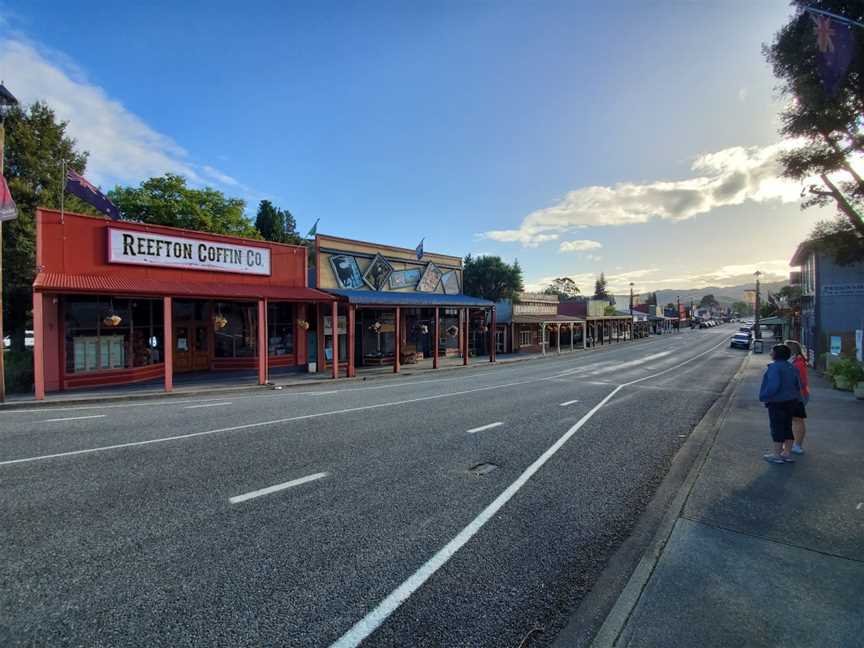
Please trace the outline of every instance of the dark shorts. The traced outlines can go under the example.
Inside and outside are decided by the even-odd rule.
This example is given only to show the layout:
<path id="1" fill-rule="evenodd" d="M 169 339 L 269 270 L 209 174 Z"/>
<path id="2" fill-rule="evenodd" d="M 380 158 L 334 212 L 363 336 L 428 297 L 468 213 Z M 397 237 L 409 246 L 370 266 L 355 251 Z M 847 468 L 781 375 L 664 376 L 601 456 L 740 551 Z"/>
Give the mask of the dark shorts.
<path id="1" fill-rule="evenodd" d="M 794 438 L 792 431 L 792 420 L 797 401 L 770 402 L 767 405 L 772 440 L 776 443 L 780 443 Z"/>
<path id="2" fill-rule="evenodd" d="M 803 419 L 807 418 L 805 403 L 801 401 L 795 401 L 792 417 L 797 418 Z"/>

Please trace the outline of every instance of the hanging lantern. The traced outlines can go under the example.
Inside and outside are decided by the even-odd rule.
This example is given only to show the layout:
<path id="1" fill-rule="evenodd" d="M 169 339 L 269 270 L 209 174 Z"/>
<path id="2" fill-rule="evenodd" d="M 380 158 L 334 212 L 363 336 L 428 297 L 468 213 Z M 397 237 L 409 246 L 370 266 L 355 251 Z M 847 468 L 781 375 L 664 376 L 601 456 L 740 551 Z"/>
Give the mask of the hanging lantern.
<path id="1" fill-rule="evenodd" d="M 450 337 L 456 337 L 458 334 L 459 330 L 457 326 L 455 325 L 451 325 L 451 326 L 447 328 L 447 332 Z"/>
<path id="2" fill-rule="evenodd" d="M 228 325 L 228 321 L 223 315 L 219 314 L 214 318 L 214 326 L 216 330 L 222 330 Z"/>

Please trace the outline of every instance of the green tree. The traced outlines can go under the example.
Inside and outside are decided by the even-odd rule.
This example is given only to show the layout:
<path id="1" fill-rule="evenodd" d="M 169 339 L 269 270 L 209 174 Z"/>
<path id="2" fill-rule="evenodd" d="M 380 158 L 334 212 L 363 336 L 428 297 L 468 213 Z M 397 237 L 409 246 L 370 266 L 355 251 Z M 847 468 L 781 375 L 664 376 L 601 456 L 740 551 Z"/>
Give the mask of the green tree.
<path id="1" fill-rule="evenodd" d="M 595 282 L 594 299 L 601 300 L 609 300 L 609 295 L 607 287 L 607 281 L 603 272 L 602 271 L 600 275 Z"/>
<path id="2" fill-rule="evenodd" d="M 557 295 L 560 297 L 571 298 L 580 294 L 580 290 L 573 279 L 566 277 L 561 277 L 553 280 L 547 288 L 543 292 L 544 294 L 553 295 Z"/>
<path id="3" fill-rule="evenodd" d="M 860 235 L 847 220 L 837 219 L 817 222 L 809 236 L 809 240 L 818 251 L 828 255 L 839 265 L 844 266 L 864 261 L 864 236 Z"/>
<path id="4" fill-rule="evenodd" d="M 465 294 L 486 299 L 497 302 L 503 299 L 514 299 L 523 289 L 522 271 L 517 260 L 512 265 L 505 262 L 498 256 L 482 256 L 475 258 L 469 255 L 465 257 L 463 268 L 463 284 Z"/>
<path id="5" fill-rule="evenodd" d="M 800 180 L 817 176 L 823 184 L 809 187 L 809 196 L 802 206 L 834 204 L 854 229 L 864 236 L 864 221 L 861 216 L 864 203 L 864 180 L 852 166 L 852 160 L 864 152 L 864 122 L 860 117 L 864 103 L 864 41 L 861 30 L 855 27 L 854 52 L 845 78 L 833 95 L 826 91 L 817 66 L 818 51 L 812 15 L 804 10 L 813 0 L 793 0 L 792 4 L 798 11 L 778 32 L 770 46 L 764 47 L 764 53 L 779 80 L 786 107 L 781 113 L 781 134 L 787 138 L 804 143 L 781 156 L 786 177 Z M 864 21 L 864 4 L 856 0 L 820 0 L 818 7 L 857 21 Z M 848 173 L 849 181 L 835 181 L 828 176 L 836 172 Z"/>
<path id="6" fill-rule="evenodd" d="M 732 309 L 733 313 L 739 316 L 749 316 L 754 314 L 754 309 L 752 305 L 746 302 L 742 301 L 737 301 L 732 304 Z"/>
<path id="7" fill-rule="evenodd" d="M 713 294 L 705 294 L 701 299 L 699 303 L 699 308 L 704 308 L 713 309 L 719 307 L 719 303 L 716 299 Z"/>
<path id="8" fill-rule="evenodd" d="M 168 173 L 163 176 L 152 178 L 143 182 L 137 187 L 116 187 L 108 193 L 109 198 L 116 204 L 125 219 L 149 224 L 170 226 L 218 234 L 223 234 L 254 238 L 262 237 L 244 214 L 245 203 L 242 199 L 226 197 L 223 193 L 208 187 L 197 189 L 188 187 L 185 177 Z"/>
<path id="9" fill-rule="evenodd" d="M 45 103 L 37 102 L 25 108 L 16 107 L 6 119 L 5 164 L 4 173 L 18 208 L 18 218 L 3 224 L 3 306 L 4 332 L 11 336 L 13 351 L 23 352 L 25 348 L 25 331 L 32 316 L 32 285 L 35 275 L 35 213 L 37 207 L 59 207 L 63 183 L 62 162 L 79 173 L 84 173 L 88 154 L 76 149 L 76 141 L 66 135 L 67 122 L 58 121 L 52 109 Z M 70 211 L 96 213 L 90 206 L 67 194 L 64 207 Z"/>
<path id="10" fill-rule="evenodd" d="M 302 238 L 296 230 L 296 222 L 290 211 L 277 208 L 268 200 L 261 200 L 255 222 L 255 227 L 266 240 L 281 243 L 302 244 Z"/>
<path id="11" fill-rule="evenodd" d="M 604 315 L 607 316 L 612 316 L 616 315 L 617 311 L 615 307 L 613 305 L 609 304 L 604 309 Z"/>

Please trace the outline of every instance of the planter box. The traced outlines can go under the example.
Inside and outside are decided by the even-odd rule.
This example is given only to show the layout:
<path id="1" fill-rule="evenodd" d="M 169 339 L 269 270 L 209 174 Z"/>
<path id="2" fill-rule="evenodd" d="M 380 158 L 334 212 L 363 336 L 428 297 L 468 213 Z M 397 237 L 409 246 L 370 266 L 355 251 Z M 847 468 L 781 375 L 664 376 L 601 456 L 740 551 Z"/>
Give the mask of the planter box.
<path id="1" fill-rule="evenodd" d="M 850 382 L 846 376 L 840 375 L 836 375 L 834 378 L 834 384 L 836 389 L 846 391 L 852 391 L 852 386 Z"/>
<path id="2" fill-rule="evenodd" d="M 864 382 L 858 382 L 854 388 L 854 394 L 857 399 L 864 400 Z"/>

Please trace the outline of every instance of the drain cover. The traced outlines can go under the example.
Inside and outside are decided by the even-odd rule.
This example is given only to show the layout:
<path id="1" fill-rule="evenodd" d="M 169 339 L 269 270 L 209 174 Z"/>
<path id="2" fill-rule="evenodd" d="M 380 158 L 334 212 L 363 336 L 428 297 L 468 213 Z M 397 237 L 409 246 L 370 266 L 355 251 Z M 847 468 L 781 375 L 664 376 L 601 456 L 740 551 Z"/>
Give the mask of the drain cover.
<path id="1" fill-rule="evenodd" d="M 483 476 L 499 468 L 494 464 L 490 463 L 479 463 L 468 470 L 476 476 Z"/>

